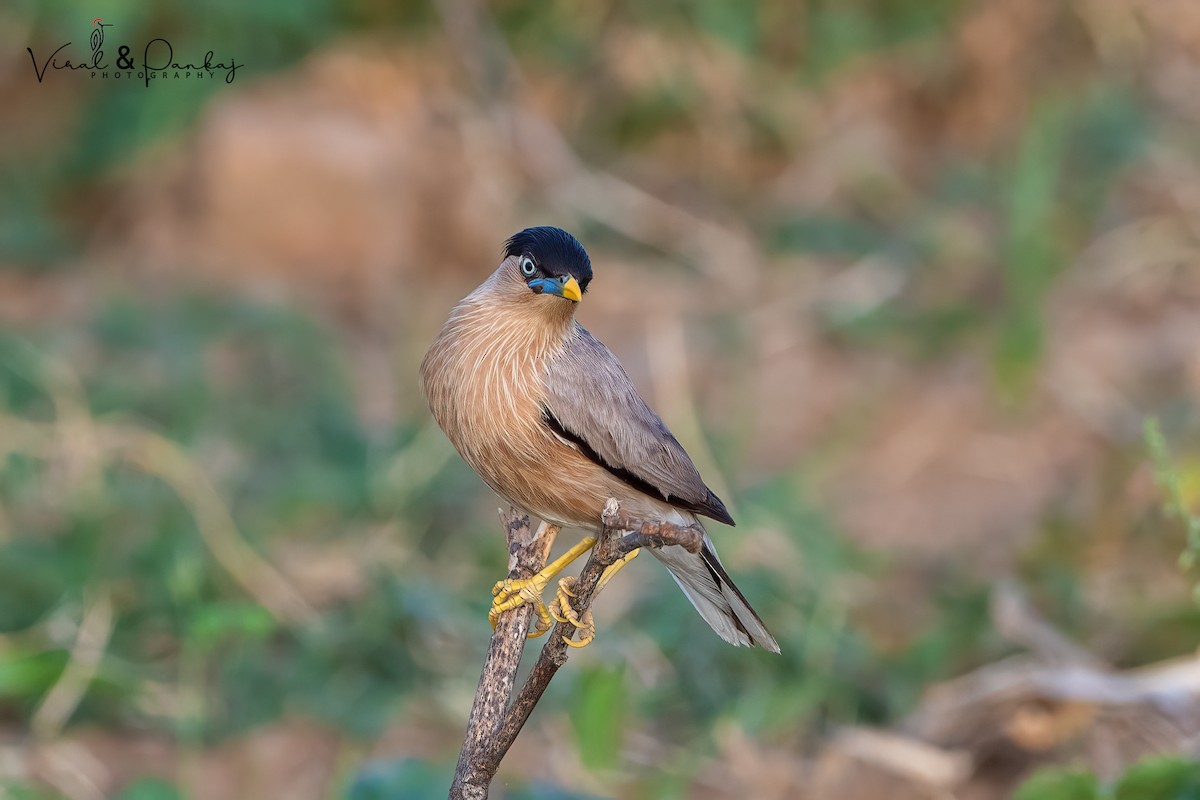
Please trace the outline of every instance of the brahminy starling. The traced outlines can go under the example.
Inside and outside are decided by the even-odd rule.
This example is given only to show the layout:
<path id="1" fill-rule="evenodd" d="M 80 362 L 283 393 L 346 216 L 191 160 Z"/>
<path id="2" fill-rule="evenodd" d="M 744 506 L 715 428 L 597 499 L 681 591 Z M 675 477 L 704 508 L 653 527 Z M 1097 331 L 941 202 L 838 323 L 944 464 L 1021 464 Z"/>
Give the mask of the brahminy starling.
<path id="1" fill-rule="evenodd" d="M 735 524 L 725 505 L 706 484 L 682 446 L 640 395 L 613 353 L 575 320 L 575 312 L 593 277 L 589 256 L 573 235 L 555 227 L 533 227 L 509 238 L 499 268 L 455 307 L 421 364 L 421 384 L 434 418 L 463 458 L 496 493 L 513 505 L 553 525 L 599 533 L 606 501 L 614 497 L 629 518 L 698 527 L 700 515 L 731 525 Z M 676 545 L 650 550 L 667 568 L 697 611 L 719 636 L 734 645 L 758 645 L 778 653 L 778 644 L 724 569 L 707 534 L 698 554 Z M 499 613 L 529 601 L 549 628 L 542 590 L 560 570 L 595 544 L 591 535 L 528 581 L 500 581 L 490 617 L 494 625 Z M 581 624 L 567 607 L 562 584 L 552 616 Z M 637 551 L 605 572 L 604 581 Z M 594 634 L 594 627 L 577 644 L 586 644 Z"/>

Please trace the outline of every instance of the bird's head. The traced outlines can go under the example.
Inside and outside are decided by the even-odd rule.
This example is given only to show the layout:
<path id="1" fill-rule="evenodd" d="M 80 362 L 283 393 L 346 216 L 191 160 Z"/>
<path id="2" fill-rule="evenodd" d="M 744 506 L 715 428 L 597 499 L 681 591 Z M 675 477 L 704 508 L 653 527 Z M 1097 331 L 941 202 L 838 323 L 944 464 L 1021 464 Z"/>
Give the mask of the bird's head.
<path id="1" fill-rule="evenodd" d="M 582 245 L 570 234 L 556 227 L 543 226 L 528 228 L 512 236 L 506 243 L 505 251 L 506 259 L 502 268 L 509 280 L 523 284 L 523 290 L 544 297 L 537 300 L 547 303 L 569 302 L 572 306 L 581 300 L 592 277 L 590 260 Z"/>

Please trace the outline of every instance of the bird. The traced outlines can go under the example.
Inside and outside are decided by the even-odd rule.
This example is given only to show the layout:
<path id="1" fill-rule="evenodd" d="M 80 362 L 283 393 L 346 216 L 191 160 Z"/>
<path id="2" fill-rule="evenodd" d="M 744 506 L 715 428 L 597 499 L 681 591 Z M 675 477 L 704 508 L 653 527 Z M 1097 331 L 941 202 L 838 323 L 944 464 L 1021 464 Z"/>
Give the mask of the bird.
<path id="1" fill-rule="evenodd" d="M 723 502 L 706 484 L 682 445 L 640 395 L 616 356 L 577 321 L 574 315 L 593 278 L 591 261 L 581 242 L 557 226 L 528 227 L 505 241 L 502 260 L 493 273 L 455 306 L 425 355 L 420 368 L 420 384 L 433 417 L 465 461 L 495 493 L 514 506 L 558 527 L 593 533 L 529 580 L 497 582 L 490 618 L 494 627 L 498 613 L 530 601 L 539 613 L 539 633 L 550 626 L 540 592 L 555 575 L 594 544 L 607 500 L 615 498 L 624 514 L 642 520 L 701 527 L 701 515 L 731 526 L 736 524 Z M 778 654 L 780 647 L 723 566 L 706 531 L 698 554 L 677 545 L 651 549 L 704 620 L 724 640 L 738 646 L 758 646 Z M 570 590 L 563 583 L 549 613 L 583 627 L 568 607 Z M 636 554 L 636 550 L 605 572 L 602 583 Z M 594 625 L 576 644 L 586 644 L 594 635 Z"/>

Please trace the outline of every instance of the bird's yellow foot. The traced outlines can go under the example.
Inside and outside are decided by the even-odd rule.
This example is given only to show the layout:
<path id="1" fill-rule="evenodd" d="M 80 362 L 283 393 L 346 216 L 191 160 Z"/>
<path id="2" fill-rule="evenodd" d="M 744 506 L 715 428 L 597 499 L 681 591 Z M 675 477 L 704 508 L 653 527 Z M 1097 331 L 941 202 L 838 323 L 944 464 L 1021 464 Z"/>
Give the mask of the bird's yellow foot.
<path id="1" fill-rule="evenodd" d="M 589 550 L 594 545 L 595 537 L 587 537 L 579 543 L 529 579 L 505 579 L 496 583 L 492 591 L 494 598 L 488 617 L 494 630 L 497 626 L 500 614 L 519 607 L 528 603 L 534 607 L 536 615 L 535 627 L 527 634 L 527 638 L 533 638 L 544 634 L 553 624 L 546 605 L 542 599 L 542 594 L 550 580 L 576 559 Z"/>
<path id="2" fill-rule="evenodd" d="M 519 607 L 527 603 L 533 606 L 536 616 L 533 629 L 527 634 L 527 638 L 533 638 L 543 635 L 553 624 L 546 605 L 541 596 L 550 578 L 540 573 L 529 579 L 506 579 L 497 582 L 492 591 L 494 598 L 488 617 L 490 624 L 494 630 L 497 626 L 500 614 Z"/>
<path id="3" fill-rule="evenodd" d="M 557 621 L 571 624 L 580 631 L 580 637 L 578 641 L 569 637 L 564 637 L 564 643 L 573 648 L 581 648 L 591 643 L 595 638 L 595 623 L 590 609 L 579 615 L 572 606 L 570 600 L 577 596 L 574 592 L 577 580 L 573 575 L 559 580 L 557 593 L 549 608 L 549 614 Z"/>
<path id="4" fill-rule="evenodd" d="M 578 580 L 574 577 L 570 576 L 560 580 L 555 598 L 549 606 L 549 614 L 557 621 L 574 625 L 581 632 L 579 640 L 564 637 L 564 642 L 571 647 L 580 648 L 590 644 L 595 638 L 595 623 L 590 608 L 581 615 L 572 608 L 571 599 L 578 597 L 574 591 Z M 599 593 L 612 578 L 618 572 L 638 555 L 641 549 L 635 549 L 607 567 L 598 581 L 593 596 Z"/>

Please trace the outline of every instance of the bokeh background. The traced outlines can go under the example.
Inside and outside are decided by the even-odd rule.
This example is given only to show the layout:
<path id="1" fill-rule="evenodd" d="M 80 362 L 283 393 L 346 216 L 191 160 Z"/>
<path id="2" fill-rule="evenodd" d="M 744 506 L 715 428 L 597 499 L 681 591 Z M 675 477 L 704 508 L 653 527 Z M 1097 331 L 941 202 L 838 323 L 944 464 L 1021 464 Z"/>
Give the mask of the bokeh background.
<path id="1" fill-rule="evenodd" d="M 12 798 L 351 798 L 444 797 L 486 644 L 489 588 L 506 568 L 496 501 L 432 425 L 415 384 L 419 360 L 451 306 L 497 265 L 503 239 L 529 224 L 559 224 L 585 242 L 597 275 L 578 317 L 616 352 L 740 522 L 712 530 L 727 565 L 781 642 L 783 656 L 731 648 L 713 636 L 653 559 L 638 559 L 600 599 L 598 641 L 571 657 L 502 768 L 495 794 L 510 798 L 965 798 L 1195 797 L 1200 682 L 1189 539 L 1200 547 L 1200 415 L 1200 5 L 1193 0 L 704 0 L 689 2 L 483 0 L 158 3 L 21 0 L 0 7 L 0 782 Z M 26 47 L 42 58 L 68 40 L 81 60 L 95 16 L 109 23 L 106 48 L 166 36 L 180 58 L 236 58 L 236 79 L 121 81 L 52 69 L 39 83 Z"/>

